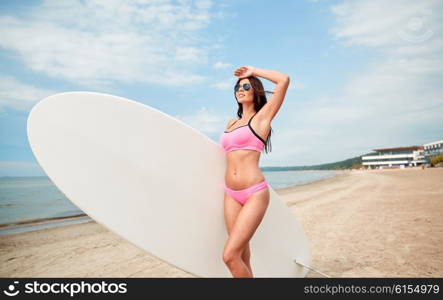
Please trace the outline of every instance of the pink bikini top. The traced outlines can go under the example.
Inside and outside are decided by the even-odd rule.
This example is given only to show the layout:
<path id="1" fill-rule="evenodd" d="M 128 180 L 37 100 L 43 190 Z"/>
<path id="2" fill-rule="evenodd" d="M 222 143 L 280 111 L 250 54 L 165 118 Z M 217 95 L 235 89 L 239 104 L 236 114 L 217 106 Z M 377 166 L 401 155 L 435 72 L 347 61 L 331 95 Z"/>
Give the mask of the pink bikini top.
<path id="1" fill-rule="evenodd" d="M 265 142 L 253 129 L 250 125 L 252 118 L 256 115 L 254 114 L 249 121 L 247 125 L 244 125 L 234 129 L 231 131 L 226 131 L 221 135 L 220 142 L 221 145 L 226 152 L 237 150 L 246 149 L 253 150 L 261 152 L 264 146 Z"/>

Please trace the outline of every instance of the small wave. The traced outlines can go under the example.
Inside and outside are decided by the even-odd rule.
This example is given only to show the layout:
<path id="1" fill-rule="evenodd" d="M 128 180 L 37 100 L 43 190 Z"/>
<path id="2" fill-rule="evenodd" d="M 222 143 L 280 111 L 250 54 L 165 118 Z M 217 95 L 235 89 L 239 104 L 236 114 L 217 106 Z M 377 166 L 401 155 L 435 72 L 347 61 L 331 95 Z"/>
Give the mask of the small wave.
<path id="1" fill-rule="evenodd" d="M 58 220 L 69 219 L 87 216 L 88 215 L 83 213 L 81 214 L 66 216 L 54 217 L 46 218 L 42 218 L 27 220 L 16 222 L 10 223 L 0 224 L 0 228 L 9 227 L 9 226 L 26 225 L 30 225 L 42 222 Z"/>

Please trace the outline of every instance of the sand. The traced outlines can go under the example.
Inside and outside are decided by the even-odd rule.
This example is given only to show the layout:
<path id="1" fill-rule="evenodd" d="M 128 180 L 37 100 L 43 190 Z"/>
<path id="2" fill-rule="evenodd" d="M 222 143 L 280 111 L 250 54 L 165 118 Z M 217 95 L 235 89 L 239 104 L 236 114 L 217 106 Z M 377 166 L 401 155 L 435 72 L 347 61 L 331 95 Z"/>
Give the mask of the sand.
<path id="1" fill-rule="evenodd" d="M 443 277 L 443 168 L 412 169 L 402 169 L 359 171 L 347 171 L 337 176 L 312 183 L 276 190 L 302 224 L 308 238 L 311 252 L 310 266 L 332 277 Z M 121 238 L 95 222 L 90 222 L 10 235 L 0 235 L 0 277 L 190 277 L 194 276 L 152 256 Z M 311 270 L 306 277 L 324 277 Z"/>

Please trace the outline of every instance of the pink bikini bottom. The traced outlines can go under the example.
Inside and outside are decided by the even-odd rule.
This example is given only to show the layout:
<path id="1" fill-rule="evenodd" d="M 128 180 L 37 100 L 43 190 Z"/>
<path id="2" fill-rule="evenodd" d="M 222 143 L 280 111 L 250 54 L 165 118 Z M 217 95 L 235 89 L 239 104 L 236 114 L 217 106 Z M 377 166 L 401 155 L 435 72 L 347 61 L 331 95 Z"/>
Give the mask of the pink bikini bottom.
<path id="1" fill-rule="evenodd" d="M 245 189 L 239 190 L 235 190 L 228 188 L 225 183 L 224 185 L 224 189 L 226 193 L 230 195 L 230 196 L 241 204 L 244 205 L 245 203 L 252 194 L 268 187 L 268 184 L 266 180 L 263 181 Z"/>

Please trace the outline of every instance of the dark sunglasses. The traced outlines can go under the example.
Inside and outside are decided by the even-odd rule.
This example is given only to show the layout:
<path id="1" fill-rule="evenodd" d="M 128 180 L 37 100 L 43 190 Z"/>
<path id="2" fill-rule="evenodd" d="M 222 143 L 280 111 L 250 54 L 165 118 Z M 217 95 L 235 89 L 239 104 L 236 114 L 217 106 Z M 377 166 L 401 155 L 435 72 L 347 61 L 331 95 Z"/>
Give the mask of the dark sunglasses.
<path id="1" fill-rule="evenodd" d="M 249 91 L 251 89 L 251 85 L 247 83 L 244 83 L 242 86 L 245 91 Z M 239 84 L 236 84 L 234 88 L 235 92 L 237 92 L 239 90 L 240 86 Z"/>

